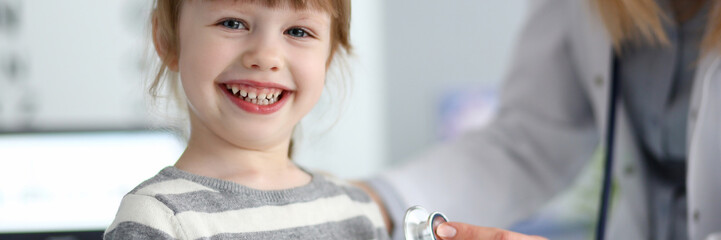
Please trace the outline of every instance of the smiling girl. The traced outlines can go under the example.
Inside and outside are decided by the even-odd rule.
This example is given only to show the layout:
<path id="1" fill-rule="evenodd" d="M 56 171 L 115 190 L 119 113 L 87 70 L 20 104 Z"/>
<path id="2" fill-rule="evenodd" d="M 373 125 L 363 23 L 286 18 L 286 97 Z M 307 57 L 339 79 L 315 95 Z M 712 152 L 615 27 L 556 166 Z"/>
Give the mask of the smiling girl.
<path id="1" fill-rule="evenodd" d="M 179 81 L 185 97 L 190 123 L 190 135 L 186 149 L 177 162 L 141 184 L 125 196 L 114 221 L 106 231 L 104 239 L 388 239 L 377 205 L 361 190 L 338 180 L 307 171 L 295 165 L 289 157 L 293 128 L 313 107 L 321 95 L 330 61 L 342 50 L 350 51 L 349 36 L 350 0 L 285 0 L 275 1 L 229 0 L 157 0 L 152 18 L 154 44 L 162 63 L 150 92 L 166 84 L 170 86 Z"/>

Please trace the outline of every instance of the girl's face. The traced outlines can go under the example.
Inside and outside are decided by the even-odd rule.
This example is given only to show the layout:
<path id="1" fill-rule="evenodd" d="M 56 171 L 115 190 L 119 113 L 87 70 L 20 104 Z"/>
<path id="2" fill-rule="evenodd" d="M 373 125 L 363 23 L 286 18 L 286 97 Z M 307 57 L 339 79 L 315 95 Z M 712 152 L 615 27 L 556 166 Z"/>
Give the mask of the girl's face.
<path id="1" fill-rule="evenodd" d="M 330 38 L 331 19 L 329 14 L 311 9 L 295 10 L 291 6 L 282 4 L 272 8 L 243 1 L 186 1 L 180 12 L 179 27 L 180 50 L 177 66 L 189 104 L 192 129 L 191 138 L 219 137 L 223 140 L 237 146 L 254 149 L 263 149 L 288 143 L 294 127 L 313 107 L 321 95 L 324 85 L 326 70 L 326 63 L 330 53 Z"/>

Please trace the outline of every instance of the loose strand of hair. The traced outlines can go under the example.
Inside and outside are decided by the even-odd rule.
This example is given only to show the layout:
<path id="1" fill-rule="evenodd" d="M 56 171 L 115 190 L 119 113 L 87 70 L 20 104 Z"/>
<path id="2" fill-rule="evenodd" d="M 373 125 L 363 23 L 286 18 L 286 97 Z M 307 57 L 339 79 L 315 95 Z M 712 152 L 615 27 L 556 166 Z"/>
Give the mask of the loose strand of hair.
<path id="1" fill-rule="evenodd" d="M 670 17 L 666 16 L 658 5 L 654 0 L 594 0 L 595 4 L 600 14 L 602 20 L 610 36 L 612 44 L 617 53 L 622 53 L 623 46 L 629 43 L 636 44 L 645 43 L 655 45 L 668 45 L 670 42 L 663 28 L 663 21 L 669 21 Z"/>
<path id="2" fill-rule="evenodd" d="M 663 27 L 663 23 L 672 20 L 661 8 L 654 0 L 594 0 L 594 4 L 598 11 L 609 35 L 614 49 L 617 54 L 622 54 L 625 44 L 646 44 L 666 46 L 671 43 Z M 711 9 L 707 25 L 706 34 L 702 41 L 702 52 L 705 54 L 715 49 L 721 53 L 721 1 L 714 0 L 710 3 Z"/>
<path id="3" fill-rule="evenodd" d="M 711 14 L 708 20 L 706 34 L 702 43 L 702 48 L 705 50 L 704 53 L 705 54 L 709 53 L 715 50 L 719 54 L 721 54 L 721 1 L 716 1 L 712 7 L 713 8 L 710 12 Z"/>

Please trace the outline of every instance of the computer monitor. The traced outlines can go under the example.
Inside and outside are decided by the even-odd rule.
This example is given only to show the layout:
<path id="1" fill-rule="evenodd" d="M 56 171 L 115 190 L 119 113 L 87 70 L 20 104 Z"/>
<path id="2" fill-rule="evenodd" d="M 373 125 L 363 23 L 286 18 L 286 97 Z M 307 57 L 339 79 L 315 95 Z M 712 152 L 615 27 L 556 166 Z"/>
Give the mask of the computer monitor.
<path id="1" fill-rule="evenodd" d="M 184 148 L 184 143 L 172 133 L 161 131 L 91 131 L 80 132 L 0 133 L 0 239 L 97 239 L 103 231 L 112 221 L 123 196 L 142 181 L 151 177 L 164 167 L 174 164 Z"/>

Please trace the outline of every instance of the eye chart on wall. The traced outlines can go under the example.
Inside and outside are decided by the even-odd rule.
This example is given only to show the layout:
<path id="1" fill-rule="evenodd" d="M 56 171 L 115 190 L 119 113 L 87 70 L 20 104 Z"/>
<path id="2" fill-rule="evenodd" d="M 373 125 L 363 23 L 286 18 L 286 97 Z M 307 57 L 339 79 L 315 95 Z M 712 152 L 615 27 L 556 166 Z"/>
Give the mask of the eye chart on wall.
<path id="1" fill-rule="evenodd" d="M 142 81 L 147 72 L 143 67 L 148 42 L 147 37 L 147 20 L 151 1 L 137 0 L 96 1 L 90 0 L 57 1 L 49 0 L 0 0 L 0 132 L 54 131 L 142 128 L 148 124 L 147 114 Z"/>

